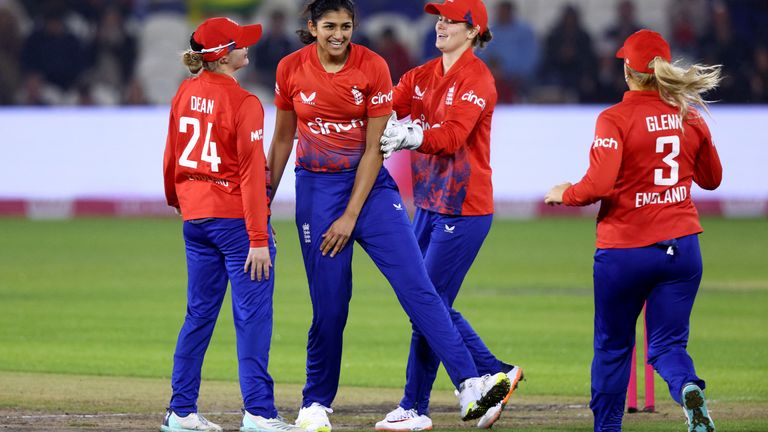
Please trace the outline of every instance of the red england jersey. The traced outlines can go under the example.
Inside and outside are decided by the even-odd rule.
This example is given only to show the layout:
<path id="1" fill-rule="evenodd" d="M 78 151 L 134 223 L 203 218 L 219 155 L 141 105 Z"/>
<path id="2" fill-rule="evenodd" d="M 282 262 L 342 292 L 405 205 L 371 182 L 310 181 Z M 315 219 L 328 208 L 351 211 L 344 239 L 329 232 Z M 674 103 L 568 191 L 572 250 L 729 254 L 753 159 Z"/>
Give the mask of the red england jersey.
<path id="1" fill-rule="evenodd" d="M 487 215 L 493 213 L 493 196 L 490 160 L 490 136 L 492 115 L 497 101 L 495 81 L 488 68 L 474 53 L 472 49 L 467 49 L 447 73 L 443 73 L 442 59 L 439 57 L 409 71 L 403 76 L 394 91 L 394 108 L 399 118 L 410 116 L 413 121 L 422 125 L 424 132 L 424 141 L 417 151 L 411 153 L 415 206 L 442 214 L 461 215 Z"/>
<path id="2" fill-rule="evenodd" d="M 258 98 L 240 87 L 235 79 L 227 75 L 203 71 L 200 75 L 184 80 L 172 102 L 164 161 L 164 174 L 166 198 L 169 205 L 180 209 L 184 220 L 189 220 L 212 217 L 225 218 L 244 218 L 252 247 L 262 247 L 268 244 L 267 220 L 269 215 L 267 190 L 269 178 L 263 148 L 263 108 Z"/>
<path id="3" fill-rule="evenodd" d="M 690 196 L 692 180 L 705 189 L 711 190 L 718 187 L 722 178 L 722 167 L 708 127 L 698 111 L 691 109 L 686 119 L 681 119 L 677 108 L 665 103 L 655 91 L 629 91 L 624 94 L 623 101 L 603 111 L 597 119 L 595 136 L 590 152 L 590 165 L 585 177 L 564 192 L 563 201 L 565 205 L 580 206 L 602 201 L 597 220 L 597 248 L 626 248 L 641 247 L 665 240 L 702 232 L 697 213 Z"/>
<path id="4" fill-rule="evenodd" d="M 333 172 L 355 170 L 366 148 L 367 118 L 385 116 L 392 112 L 392 84 L 387 64 L 379 55 L 360 45 L 350 44 L 350 52 L 346 63 L 341 70 L 335 73 L 327 73 L 319 61 L 317 46 L 313 43 L 283 58 L 277 67 L 275 93 L 275 104 L 278 109 L 295 112 L 297 116 L 298 138 L 296 165 L 315 172 Z"/>

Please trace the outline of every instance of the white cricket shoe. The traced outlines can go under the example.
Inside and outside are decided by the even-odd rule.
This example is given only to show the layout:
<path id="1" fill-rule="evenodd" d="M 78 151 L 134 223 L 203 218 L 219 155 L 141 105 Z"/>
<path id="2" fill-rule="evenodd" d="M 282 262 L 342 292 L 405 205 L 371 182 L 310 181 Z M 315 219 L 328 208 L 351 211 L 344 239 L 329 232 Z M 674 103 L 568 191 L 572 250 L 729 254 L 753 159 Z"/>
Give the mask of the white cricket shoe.
<path id="1" fill-rule="evenodd" d="M 463 421 L 477 419 L 481 417 L 492 407 L 503 400 L 509 391 L 511 384 L 509 377 L 504 372 L 500 372 L 493 375 L 488 375 L 468 379 L 462 382 L 457 393 L 459 398 L 460 410 L 460 414 Z"/>
<path id="2" fill-rule="evenodd" d="M 166 432 L 184 432 L 197 431 L 220 432 L 223 430 L 219 425 L 211 422 L 204 418 L 203 416 L 196 413 L 191 413 L 184 417 L 181 417 L 169 409 L 166 413 L 163 423 L 160 428 L 161 431 Z"/>
<path id="3" fill-rule="evenodd" d="M 477 424 L 477 428 L 486 429 L 490 428 L 500 417 L 503 410 L 517 387 L 519 382 L 523 379 L 523 373 L 520 367 L 516 366 L 513 366 L 506 374 L 510 380 L 510 388 L 503 400 L 492 407 L 480 418 Z"/>
<path id="4" fill-rule="evenodd" d="M 715 426 L 708 412 L 706 401 L 703 391 L 699 386 L 693 383 L 688 383 L 682 390 L 683 409 L 685 413 L 689 432 L 715 432 Z"/>
<path id="5" fill-rule="evenodd" d="M 303 429 L 307 432 L 329 432 L 333 429 L 327 414 L 334 411 L 314 401 L 309 407 L 304 407 L 300 409 L 295 425 Z"/>
<path id="6" fill-rule="evenodd" d="M 384 420 L 377 422 L 375 426 L 375 430 L 380 431 L 415 431 L 432 430 L 432 421 L 427 415 L 419 415 L 415 409 L 410 409 L 406 410 L 399 406 L 397 408 L 386 415 Z"/>
<path id="7" fill-rule="evenodd" d="M 305 432 L 302 428 L 286 423 L 283 418 L 279 417 L 269 419 L 261 416 L 256 416 L 251 414 L 246 410 L 241 423 L 240 432 Z"/>

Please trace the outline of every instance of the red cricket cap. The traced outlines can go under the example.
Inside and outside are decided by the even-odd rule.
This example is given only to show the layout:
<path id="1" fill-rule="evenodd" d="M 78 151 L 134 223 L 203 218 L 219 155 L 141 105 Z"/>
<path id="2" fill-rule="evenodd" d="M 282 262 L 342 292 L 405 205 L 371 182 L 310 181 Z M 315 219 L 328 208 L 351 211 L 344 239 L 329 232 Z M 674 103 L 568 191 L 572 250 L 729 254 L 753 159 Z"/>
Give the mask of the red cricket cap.
<path id="1" fill-rule="evenodd" d="M 466 22 L 473 26 L 480 26 L 480 34 L 486 33 L 488 26 L 488 16 L 486 8 L 482 0 L 445 0 L 442 4 L 438 3 L 427 3 L 424 8 L 425 12 L 435 15 L 440 15 L 454 21 Z"/>
<path id="2" fill-rule="evenodd" d="M 628 37 L 621 48 L 616 53 L 616 58 L 623 58 L 628 66 L 635 71 L 643 73 L 653 73 L 653 69 L 647 65 L 657 56 L 671 63 L 671 53 L 669 45 L 659 33 L 646 29 L 641 29 Z"/>
<path id="3" fill-rule="evenodd" d="M 207 19 L 199 25 L 193 34 L 193 40 L 203 46 L 203 49 L 195 52 L 203 55 L 204 61 L 215 61 L 222 57 L 233 49 L 242 48 L 255 44 L 260 38 L 262 33 L 262 26 L 259 24 L 240 26 L 229 18 L 219 17 Z"/>

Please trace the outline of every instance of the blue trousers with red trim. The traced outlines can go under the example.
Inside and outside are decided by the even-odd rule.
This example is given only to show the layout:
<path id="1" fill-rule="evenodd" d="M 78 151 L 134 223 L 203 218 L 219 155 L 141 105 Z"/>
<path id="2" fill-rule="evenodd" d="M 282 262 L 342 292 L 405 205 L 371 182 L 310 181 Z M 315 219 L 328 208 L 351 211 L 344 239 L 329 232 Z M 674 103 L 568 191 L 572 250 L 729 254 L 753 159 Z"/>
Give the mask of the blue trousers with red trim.
<path id="1" fill-rule="evenodd" d="M 338 389 L 344 332 L 352 290 L 352 241 L 357 241 L 368 254 L 389 282 L 405 312 L 443 362 L 456 388 L 463 380 L 479 375 L 473 359 L 443 302 L 429 279 L 420 250 L 396 185 L 386 169 L 382 168 L 362 209 L 348 245 L 332 258 L 328 255 L 323 256 L 320 250 L 323 235 L 335 220 L 343 214 L 351 194 L 356 172 L 318 173 L 298 168 L 296 172 L 296 222 L 306 270 L 313 309 L 313 319 L 308 335 L 306 372 L 307 380 L 303 392 L 303 406 L 307 407 L 314 402 L 330 407 Z"/>
<path id="2" fill-rule="evenodd" d="M 418 208 L 414 216 L 413 229 L 423 255 L 428 274 L 443 302 L 448 308 L 451 318 L 471 353 L 480 374 L 492 374 L 502 371 L 504 364 L 495 357 L 469 323 L 453 306 L 464 279 L 476 257 L 490 229 L 493 215 L 475 216 L 462 216 L 446 215 Z M 406 383 L 403 397 L 399 405 L 407 409 L 416 409 L 420 415 L 428 415 L 431 390 L 438 371 L 440 361 L 430 347 L 421 331 L 414 324 L 406 374 Z"/>
<path id="3" fill-rule="evenodd" d="M 696 374 L 692 360 L 686 349 L 688 340 L 690 316 L 702 275 L 702 262 L 697 234 L 640 248 L 612 249 L 598 249 L 595 254 L 594 271 L 594 295 L 595 307 L 594 330 L 594 356 L 592 364 L 592 396 L 590 407 L 594 414 L 594 428 L 595 432 L 620 431 L 630 373 L 632 352 L 635 343 L 636 323 L 645 302 L 647 310 L 648 354 L 649 362 L 667 383 L 672 399 L 681 404 L 681 390 L 686 383 L 693 382 L 705 389 L 705 383 Z"/>
<path id="4" fill-rule="evenodd" d="M 274 404 L 273 381 L 267 370 L 272 331 L 273 312 L 272 307 L 275 273 L 273 268 L 269 279 L 251 280 L 250 273 L 244 273 L 244 267 L 250 244 L 243 219 L 212 219 L 203 223 L 185 222 L 184 227 L 188 275 L 187 304 L 186 316 L 177 341 L 172 374 L 172 394 L 170 408 L 180 416 L 197 411 L 197 405 L 203 360 L 210 341 L 229 281 L 232 288 L 232 305 L 236 335 L 240 385 L 245 409 L 252 414 L 269 418 L 277 417 L 277 412 Z M 276 252 L 270 226 L 269 248 L 272 261 L 274 266 Z"/>

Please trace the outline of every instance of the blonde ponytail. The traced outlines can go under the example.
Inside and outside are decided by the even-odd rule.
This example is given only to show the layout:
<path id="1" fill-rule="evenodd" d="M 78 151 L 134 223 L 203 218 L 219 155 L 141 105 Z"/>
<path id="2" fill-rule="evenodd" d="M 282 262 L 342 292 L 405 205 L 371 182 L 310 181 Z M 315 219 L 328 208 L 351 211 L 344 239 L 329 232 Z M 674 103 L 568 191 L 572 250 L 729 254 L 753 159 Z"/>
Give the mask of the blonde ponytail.
<path id="1" fill-rule="evenodd" d="M 189 70 L 191 74 L 196 74 L 202 69 L 204 65 L 203 58 L 202 54 L 196 53 L 190 49 L 186 51 L 182 54 L 182 62 Z"/>
<path id="2" fill-rule="evenodd" d="M 717 87 L 722 79 L 721 72 L 721 65 L 708 66 L 695 64 L 687 68 L 680 67 L 678 61 L 673 65 L 660 57 L 655 57 L 648 65 L 654 69 L 654 74 L 640 73 L 628 67 L 629 73 L 642 88 L 657 88 L 662 99 L 667 103 L 678 108 L 681 118 L 685 119 L 691 105 L 699 106 L 708 113 L 707 101 L 703 98 L 703 94 Z"/>

